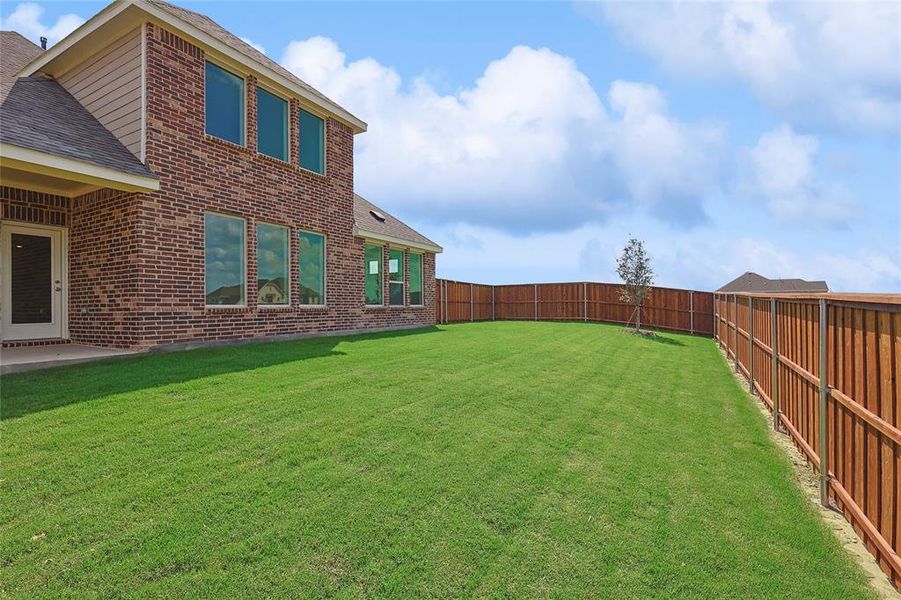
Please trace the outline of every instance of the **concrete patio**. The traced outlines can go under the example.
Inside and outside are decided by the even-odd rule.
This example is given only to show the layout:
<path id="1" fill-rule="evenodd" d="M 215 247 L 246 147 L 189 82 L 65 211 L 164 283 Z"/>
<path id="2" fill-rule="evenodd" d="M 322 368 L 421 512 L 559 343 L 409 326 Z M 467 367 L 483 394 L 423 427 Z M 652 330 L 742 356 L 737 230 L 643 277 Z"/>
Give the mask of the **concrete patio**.
<path id="1" fill-rule="evenodd" d="M 7 348 L 0 349 L 0 375 L 59 366 L 93 361 L 102 359 L 126 356 L 136 354 L 136 351 L 103 348 L 74 344 L 54 344 L 23 347 Z"/>

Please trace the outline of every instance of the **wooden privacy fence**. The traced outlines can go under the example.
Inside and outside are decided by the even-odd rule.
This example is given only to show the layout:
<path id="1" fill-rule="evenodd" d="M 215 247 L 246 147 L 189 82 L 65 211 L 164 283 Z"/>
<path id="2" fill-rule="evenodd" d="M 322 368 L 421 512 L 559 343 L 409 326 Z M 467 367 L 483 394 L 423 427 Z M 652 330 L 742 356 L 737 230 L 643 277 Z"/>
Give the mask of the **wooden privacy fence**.
<path id="1" fill-rule="evenodd" d="M 775 296 L 756 294 L 715 294 L 716 339 L 735 363 L 735 368 L 748 378 L 750 389 L 772 410 L 776 429 L 783 427 L 820 475 L 820 502 L 837 508 L 854 527 L 897 588 L 901 583 L 901 452 L 901 296 L 857 294 L 783 294 Z"/>
<path id="2" fill-rule="evenodd" d="M 633 307 L 621 301 L 619 295 L 620 285 L 588 282 L 499 285 L 489 285 L 438 279 L 436 283 L 436 315 L 438 323 L 496 320 L 554 320 L 611 322 L 625 324 L 631 320 Z M 713 293 L 669 288 L 655 287 L 642 310 L 641 319 L 643 326 L 710 336 L 714 334 Z"/>

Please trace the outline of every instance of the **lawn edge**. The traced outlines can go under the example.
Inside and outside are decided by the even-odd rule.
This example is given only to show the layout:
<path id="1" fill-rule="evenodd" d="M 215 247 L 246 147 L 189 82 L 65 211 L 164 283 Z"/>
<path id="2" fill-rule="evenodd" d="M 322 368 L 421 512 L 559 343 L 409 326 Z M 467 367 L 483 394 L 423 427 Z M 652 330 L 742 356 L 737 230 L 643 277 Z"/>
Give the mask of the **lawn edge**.
<path id="1" fill-rule="evenodd" d="M 863 572 L 870 587 L 881 600 L 901 600 L 901 592 L 895 589 L 888 577 L 881 569 L 875 557 L 867 550 L 866 545 L 848 521 L 839 512 L 822 506 L 819 499 L 819 480 L 806 458 L 797 447 L 787 433 L 777 432 L 773 426 L 774 417 L 768 408 L 759 397 L 749 392 L 749 381 L 744 375 L 734 369 L 725 351 L 718 346 L 719 353 L 737 381 L 743 393 L 759 410 L 766 421 L 768 435 L 791 465 L 795 483 L 848 555 Z"/>

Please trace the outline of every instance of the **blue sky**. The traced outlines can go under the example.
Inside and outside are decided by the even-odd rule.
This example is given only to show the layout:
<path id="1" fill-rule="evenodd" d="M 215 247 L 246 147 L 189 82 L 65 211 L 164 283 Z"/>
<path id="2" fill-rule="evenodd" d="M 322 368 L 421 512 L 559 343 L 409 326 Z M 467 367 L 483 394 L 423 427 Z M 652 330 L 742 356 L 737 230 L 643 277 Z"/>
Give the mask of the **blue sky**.
<path id="1" fill-rule="evenodd" d="M 439 276 L 494 283 L 522 281 L 615 280 L 614 257 L 630 235 L 647 240 L 661 285 L 713 289 L 747 269 L 772 277 L 824 278 L 837 290 L 901 292 L 901 45 L 901 10 L 897 3 L 665 4 L 643 3 L 290 3 L 184 2 L 250 41 L 369 123 L 369 132 L 356 137 L 356 191 L 401 217 L 446 248 L 438 260 Z M 43 33 L 53 41 L 103 7 L 103 3 L 6 4 L 2 8 L 3 25 L 35 38 Z"/>

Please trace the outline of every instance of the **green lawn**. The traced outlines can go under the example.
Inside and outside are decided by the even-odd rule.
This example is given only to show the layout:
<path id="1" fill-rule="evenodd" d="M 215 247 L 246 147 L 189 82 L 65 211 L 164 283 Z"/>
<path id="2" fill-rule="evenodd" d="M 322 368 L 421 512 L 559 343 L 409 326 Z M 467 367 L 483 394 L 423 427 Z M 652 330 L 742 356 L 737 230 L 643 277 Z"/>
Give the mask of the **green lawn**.
<path id="1" fill-rule="evenodd" d="M 862 577 L 793 483 L 790 466 L 770 441 L 760 411 L 737 385 L 711 340 L 671 334 L 658 341 L 622 334 L 619 327 L 577 323 L 501 322 L 445 326 L 412 332 L 229 347 L 140 357 L 2 378 L 2 486 L 0 490 L 0 593 L 32 596 L 341 596 L 516 596 L 673 598 L 872 597 Z"/>

